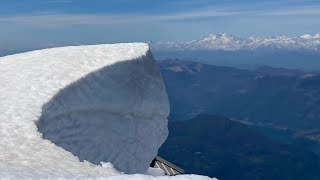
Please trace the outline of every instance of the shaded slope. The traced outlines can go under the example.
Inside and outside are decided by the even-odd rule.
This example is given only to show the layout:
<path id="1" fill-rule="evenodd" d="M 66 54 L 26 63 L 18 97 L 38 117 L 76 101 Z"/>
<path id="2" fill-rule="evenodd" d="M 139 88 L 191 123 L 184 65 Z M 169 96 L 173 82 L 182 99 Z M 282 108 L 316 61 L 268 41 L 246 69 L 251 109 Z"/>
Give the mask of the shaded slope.
<path id="1" fill-rule="evenodd" d="M 249 126 L 220 117 L 205 115 L 201 115 L 187 121 L 170 121 L 169 126 L 170 134 L 164 145 L 160 148 L 160 155 L 170 160 L 186 170 L 188 172 L 214 176 L 221 180 L 228 179 L 244 179 L 248 180 L 255 179 L 279 179 L 283 180 L 288 179 L 319 179 L 320 175 L 319 168 L 320 168 L 319 159 L 315 154 L 300 150 L 292 146 L 282 144 L 265 137 L 253 129 Z"/>
<path id="2" fill-rule="evenodd" d="M 319 85 L 320 75 L 316 73 L 302 72 L 294 70 L 267 68 L 261 68 L 254 71 L 242 70 L 238 69 L 177 60 L 170 61 L 158 61 L 165 81 L 171 105 L 171 117 L 176 120 L 183 119 L 188 119 L 200 113 L 217 114 L 232 118 L 239 120 L 243 120 L 259 124 L 265 124 L 302 130 L 311 129 L 320 129 L 319 115 L 320 109 L 320 87 Z"/>

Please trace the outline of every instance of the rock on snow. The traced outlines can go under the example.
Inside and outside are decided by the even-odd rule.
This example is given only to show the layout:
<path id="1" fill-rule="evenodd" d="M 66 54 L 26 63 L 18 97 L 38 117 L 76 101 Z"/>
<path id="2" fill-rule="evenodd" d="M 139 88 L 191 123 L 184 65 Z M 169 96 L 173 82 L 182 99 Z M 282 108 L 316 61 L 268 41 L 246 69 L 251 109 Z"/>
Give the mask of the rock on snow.
<path id="1" fill-rule="evenodd" d="M 116 169 L 126 173 L 144 173 L 148 168 L 149 164 L 168 134 L 167 125 L 167 117 L 169 113 L 169 104 L 164 84 L 147 44 L 141 43 L 124 44 L 77 46 L 39 50 L 0 58 L 0 176 L 12 178 L 49 178 L 100 177 L 125 179 L 129 177 L 139 176 L 140 179 L 152 179 L 156 177 L 143 175 L 122 175 Z M 112 163 L 115 167 L 103 165 L 97 165 L 102 161 Z M 193 176 L 198 179 L 205 177 Z"/>

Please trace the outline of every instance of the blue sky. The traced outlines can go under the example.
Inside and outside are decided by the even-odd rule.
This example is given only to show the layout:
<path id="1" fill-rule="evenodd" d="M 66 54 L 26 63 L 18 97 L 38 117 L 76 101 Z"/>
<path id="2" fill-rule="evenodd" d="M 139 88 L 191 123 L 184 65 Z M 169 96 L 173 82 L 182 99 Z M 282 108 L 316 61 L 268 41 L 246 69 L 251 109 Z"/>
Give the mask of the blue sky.
<path id="1" fill-rule="evenodd" d="M 241 37 L 256 36 L 268 36 L 281 34 L 295 36 L 307 33 L 311 34 L 320 33 L 320 0 L 212 0 L 0 0 L 0 49 L 13 48 L 35 47 L 74 44 L 87 44 L 142 41 L 183 41 L 196 39 L 203 35 L 214 33 L 227 33 Z"/>

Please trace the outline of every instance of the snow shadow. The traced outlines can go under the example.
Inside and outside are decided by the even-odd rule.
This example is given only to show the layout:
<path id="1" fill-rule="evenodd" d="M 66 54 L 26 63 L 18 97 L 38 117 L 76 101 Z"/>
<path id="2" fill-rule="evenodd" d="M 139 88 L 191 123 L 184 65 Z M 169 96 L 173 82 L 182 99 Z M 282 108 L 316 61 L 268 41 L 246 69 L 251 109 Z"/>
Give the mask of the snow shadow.
<path id="1" fill-rule="evenodd" d="M 98 165 L 101 161 L 106 162 L 110 162 L 119 170 L 126 173 L 145 173 L 152 160 L 157 154 L 158 149 L 165 140 L 168 134 L 167 123 L 167 118 L 169 111 L 169 105 L 164 84 L 157 66 L 150 52 L 145 56 L 134 60 L 118 62 L 91 73 L 66 87 L 60 90 L 50 101 L 43 105 L 42 110 L 42 114 L 37 124 L 38 129 L 42 134 L 44 139 L 47 139 L 78 157 L 81 161 L 85 160 Z"/>

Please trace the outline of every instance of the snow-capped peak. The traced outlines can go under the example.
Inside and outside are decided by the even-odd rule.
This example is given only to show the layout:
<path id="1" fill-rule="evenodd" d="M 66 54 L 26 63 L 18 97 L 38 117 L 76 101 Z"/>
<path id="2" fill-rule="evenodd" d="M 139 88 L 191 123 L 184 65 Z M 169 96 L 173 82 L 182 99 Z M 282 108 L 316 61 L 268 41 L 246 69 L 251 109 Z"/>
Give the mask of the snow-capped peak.
<path id="1" fill-rule="evenodd" d="M 178 42 L 154 43 L 150 45 L 156 50 L 164 50 L 168 49 L 173 50 L 225 50 L 229 51 L 236 50 L 252 50 L 263 47 L 264 48 L 280 49 L 289 50 L 294 50 L 301 49 L 319 51 L 320 49 L 320 33 L 314 35 L 308 34 L 301 35 L 300 37 L 292 37 L 284 35 L 280 35 L 261 38 L 257 37 L 241 38 L 230 35 L 225 33 L 219 34 L 214 33 L 204 36 L 199 39 L 186 42 Z"/>
<path id="2" fill-rule="evenodd" d="M 306 39 L 306 40 L 314 38 L 313 37 L 313 36 L 309 34 L 305 34 L 299 37 L 303 38 L 301 39 Z"/>
<path id="3" fill-rule="evenodd" d="M 306 34 L 302 35 L 301 38 L 309 40 L 312 39 L 319 39 L 320 37 L 320 33 L 318 33 L 314 35 Z"/>
<path id="4" fill-rule="evenodd" d="M 202 36 L 199 41 L 206 42 L 213 41 L 228 42 L 234 40 L 234 37 L 231 35 L 225 33 L 219 34 L 218 34 L 212 33 L 214 34 L 205 35 L 207 36 Z"/>

